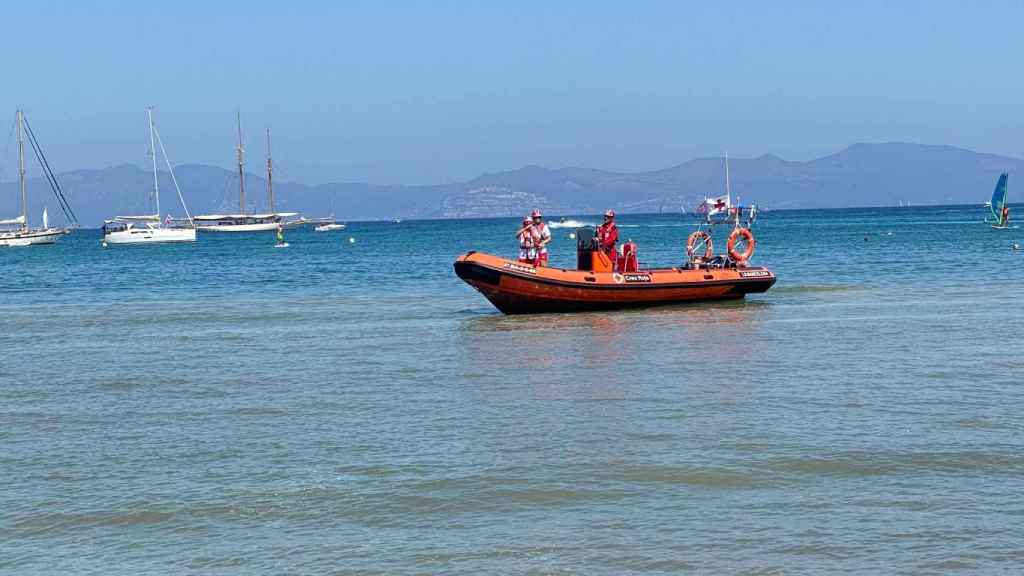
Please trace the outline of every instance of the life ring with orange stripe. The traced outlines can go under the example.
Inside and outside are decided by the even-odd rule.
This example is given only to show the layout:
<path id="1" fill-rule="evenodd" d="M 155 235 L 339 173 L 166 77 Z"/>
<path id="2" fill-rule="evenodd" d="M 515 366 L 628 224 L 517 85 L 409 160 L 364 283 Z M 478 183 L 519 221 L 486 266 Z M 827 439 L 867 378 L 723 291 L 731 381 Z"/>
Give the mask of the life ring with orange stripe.
<path id="1" fill-rule="evenodd" d="M 754 252 L 756 244 L 755 238 L 750 230 L 746 228 L 737 228 L 729 235 L 727 246 L 728 253 L 731 258 L 737 262 L 744 263 L 750 259 Z M 744 250 L 740 252 L 736 250 L 736 246 L 737 242 L 740 238 L 744 239 L 746 245 Z"/>
<path id="2" fill-rule="evenodd" d="M 690 234 L 688 238 L 686 247 L 687 253 L 687 257 L 693 262 L 695 253 L 701 242 L 705 247 L 704 254 L 702 260 L 710 260 L 713 256 L 713 252 L 712 239 L 709 233 L 705 231 L 699 230 Z"/>

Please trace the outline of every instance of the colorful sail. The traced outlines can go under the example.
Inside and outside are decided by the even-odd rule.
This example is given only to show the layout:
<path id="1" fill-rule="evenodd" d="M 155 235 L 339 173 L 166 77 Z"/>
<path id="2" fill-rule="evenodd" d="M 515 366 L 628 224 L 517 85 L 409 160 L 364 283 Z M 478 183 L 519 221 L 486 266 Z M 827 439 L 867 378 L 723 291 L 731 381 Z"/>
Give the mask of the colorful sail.
<path id="1" fill-rule="evenodd" d="M 1003 209 L 1006 204 L 1008 173 L 1002 173 L 999 178 L 993 193 L 990 205 L 992 213 L 996 220 L 997 225 L 1004 225 L 1004 211 Z"/>

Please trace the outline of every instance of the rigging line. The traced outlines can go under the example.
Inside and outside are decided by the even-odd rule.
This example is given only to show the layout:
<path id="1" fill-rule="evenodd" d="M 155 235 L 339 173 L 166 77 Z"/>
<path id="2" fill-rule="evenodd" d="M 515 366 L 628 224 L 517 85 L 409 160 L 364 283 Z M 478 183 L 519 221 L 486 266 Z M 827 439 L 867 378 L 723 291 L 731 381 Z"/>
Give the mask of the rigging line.
<path id="1" fill-rule="evenodd" d="M 54 173 L 41 149 L 28 121 L 23 114 L 23 120 L 27 129 L 30 141 L 37 156 L 44 168 L 53 189 L 58 198 L 61 203 L 66 215 L 73 223 L 78 224 L 78 220 L 70 206 L 58 182 Z"/>
<path id="2" fill-rule="evenodd" d="M 44 167 L 44 172 L 61 205 L 66 217 L 72 222 L 77 224 L 77 219 L 61 189 L 58 181 L 39 145 L 37 140 L 27 120 L 23 117 L 30 142 L 40 162 Z"/>
<path id="3" fill-rule="evenodd" d="M 70 208 L 67 204 L 66 200 L 55 185 L 52 175 L 44 167 L 43 172 L 44 176 L 55 195 L 62 210 L 69 222 L 75 222 L 72 216 L 69 212 Z M 37 143 L 29 136 L 28 140 L 41 166 L 45 164 Z"/>
<path id="4" fill-rule="evenodd" d="M 10 130 L 6 139 L 5 140 L 5 146 L 3 159 L 0 162 L 0 182 L 3 182 L 3 167 L 5 167 L 10 155 L 11 144 L 14 139 L 14 135 L 17 123 L 17 119 L 12 120 Z"/>
<path id="5" fill-rule="evenodd" d="M 32 138 L 30 134 L 26 131 L 27 139 L 42 168 L 43 174 L 58 200 L 59 205 L 64 213 L 66 218 L 71 221 L 63 199 L 60 194 L 58 194 L 53 182 L 50 174 L 46 169 L 41 155 L 41 151 L 38 149 L 37 144 Z"/>
<path id="6" fill-rule="evenodd" d="M 182 193 L 175 176 L 174 172 L 158 130 L 154 125 L 153 128 L 153 132 L 159 145 L 173 183 L 177 191 L 178 196 L 183 208 L 190 223 L 194 228 L 194 223 L 191 215 L 184 201 Z"/>

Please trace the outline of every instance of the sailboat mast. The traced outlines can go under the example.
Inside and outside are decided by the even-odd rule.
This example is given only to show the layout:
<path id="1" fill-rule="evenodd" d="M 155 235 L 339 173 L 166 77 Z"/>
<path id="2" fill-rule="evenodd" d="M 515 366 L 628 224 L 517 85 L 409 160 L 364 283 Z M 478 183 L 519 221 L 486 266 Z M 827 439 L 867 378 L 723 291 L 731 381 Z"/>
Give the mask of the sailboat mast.
<path id="1" fill-rule="evenodd" d="M 23 129 L 23 111 L 17 110 L 17 135 L 19 159 L 19 181 L 21 200 L 21 207 L 22 229 L 28 232 L 28 204 L 25 174 L 24 152 Z"/>
<path id="2" fill-rule="evenodd" d="M 238 145 L 237 149 L 238 161 L 239 177 L 240 191 L 239 189 L 240 199 L 239 204 L 240 214 L 244 215 L 246 213 L 245 202 L 244 169 L 244 150 L 242 144 L 242 132 L 240 116 L 240 111 L 237 118 L 238 124 Z"/>
<path id="3" fill-rule="evenodd" d="M 267 183 L 268 205 L 268 212 L 273 214 L 275 212 L 272 179 L 272 162 L 271 147 L 270 130 L 268 127 L 267 132 Z"/>
<path id="4" fill-rule="evenodd" d="M 150 147 L 150 152 L 152 164 L 154 183 L 154 194 L 156 205 L 156 213 L 159 219 L 161 214 L 158 181 L 157 164 L 155 152 L 154 127 L 153 126 L 152 109 L 150 106 L 147 111 L 149 126 L 151 146 Z"/>

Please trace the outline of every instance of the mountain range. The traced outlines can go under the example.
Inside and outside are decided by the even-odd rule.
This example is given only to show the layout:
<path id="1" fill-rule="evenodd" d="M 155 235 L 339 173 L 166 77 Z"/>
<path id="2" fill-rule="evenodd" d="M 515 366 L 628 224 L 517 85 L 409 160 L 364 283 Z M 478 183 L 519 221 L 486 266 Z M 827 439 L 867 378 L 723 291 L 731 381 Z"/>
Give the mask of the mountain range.
<path id="1" fill-rule="evenodd" d="M 332 183 L 313 185 L 274 181 L 277 211 L 296 211 L 308 216 L 324 216 L 334 212 L 340 221 L 394 218 L 445 218 L 513 216 L 539 208 L 550 214 L 591 214 L 610 208 L 627 213 L 691 210 L 705 197 L 724 193 L 724 158 L 697 158 L 662 170 L 626 173 L 583 168 L 550 169 L 537 166 L 484 174 L 470 181 L 435 185 L 380 185 L 360 183 Z M 729 162 L 732 196 L 771 209 L 940 204 L 979 203 L 986 201 L 1000 172 L 1018 173 L 1024 166 L 1023 159 L 976 152 L 950 146 L 900 143 L 854 144 L 839 152 L 809 161 L 788 161 L 770 154 L 754 158 L 731 158 Z M 152 172 L 126 163 L 116 167 L 58 173 L 58 181 L 83 226 L 95 226 L 113 215 L 152 213 Z M 185 164 L 174 169 L 191 214 L 238 213 L 237 173 L 209 165 Z M 43 178 L 29 178 L 30 218 L 37 222 L 43 206 L 48 206 L 52 219 L 59 210 L 55 199 Z M 266 211 L 266 180 L 259 175 L 246 173 L 247 212 Z M 168 172 L 159 171 L 163 214 L 183 215 Z M 0 219 L 18 212 L 17 181 L 0 183 Z"/>

